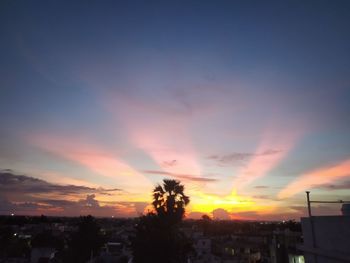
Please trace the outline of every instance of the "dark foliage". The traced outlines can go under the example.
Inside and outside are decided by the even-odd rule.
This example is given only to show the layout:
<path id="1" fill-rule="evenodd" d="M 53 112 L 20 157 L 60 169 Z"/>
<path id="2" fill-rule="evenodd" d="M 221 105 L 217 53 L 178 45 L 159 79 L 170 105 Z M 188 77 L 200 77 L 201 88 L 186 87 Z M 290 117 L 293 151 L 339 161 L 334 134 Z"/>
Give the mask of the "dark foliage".
<path id="1" fill-rule="evenodd" d="M 63 239 L 53 235 L 50 231 L 45 231 L 43 232 L 38 234 L 32 239 L 31 244 L 32 247 L 51 247 L 55 248 L 59 250 L 62 250 L 64 246 L 64 241 Z"/>
<path id="2" fill-rule="evenodd" d="M 3 258 L 9 258 L 13 257 L 20 258 L 28 258 L 30 253 L 30 248 L 29 244 L 26 240 L 18 238 L 18 237 L 13 231 L 11 227 L 1 227 L 0 230 L 0 256 Z"/>
<path id="3" fill-rule="evenodd" d="M 103 237 L 100 232 L 100 228 L 94 217 L 88 216 L 80 217 L 78 225 L 78 231 L 75 233 L 73 233 L 68 243 L 68 250 L 63 257 L 63 261 L 66 262 L 82 263 L 87 261 L 90 257 L 98 254 L 100 249 L 104 243 Z"/>
<path id="4" fill-rule="evenodd" d="M 136 235 L 132 241 L 132 245 L 134 260 L 135 263 L 157 262 L 176 263 L 186 262 L 187 255 L 191 250 L 191 244 L 189 241 L 179 229 L 179 225 L 183 218 L 185 211 L 185 207 L 189 202 L 189 197 L 184 194 L 184 187 L 179 181 L 171 180 L 163 180 L 163 186 L 157 185 L 153 191 L 153 203 L 156 213 L 149 213 L 145 216 L 141 216 L 136 227 Z"/>
<path id="5" fill-rule="evenodd" d="M 189 241 L 179 229 L 177 225 L 170 225 L 162 218 L 155 214 L 150 213 L 141 217 L 139 222 L 136 227 L 137 234 L 132 243 L 134 260 L 136 263 L 149 262 L 164 262 L 175 263 L 186 262 L 186 255 L 191 251 L 191 244 Z"/>
<path id="6" fill-rule="evenodd" d="M 190 203 L 189 197 L 184 194 L 184 186 L 180 184 L 180 182 L 175 180 L 171 180 L 163 179 L 163 185 L 159 185 L 154 188 L 153 193 L 153 206 L 156 211 L 158 216 L 169 222 L 169 224 L 175 224 L 180 222 L 183 218 L 185 211 L 185 206 Z"/>

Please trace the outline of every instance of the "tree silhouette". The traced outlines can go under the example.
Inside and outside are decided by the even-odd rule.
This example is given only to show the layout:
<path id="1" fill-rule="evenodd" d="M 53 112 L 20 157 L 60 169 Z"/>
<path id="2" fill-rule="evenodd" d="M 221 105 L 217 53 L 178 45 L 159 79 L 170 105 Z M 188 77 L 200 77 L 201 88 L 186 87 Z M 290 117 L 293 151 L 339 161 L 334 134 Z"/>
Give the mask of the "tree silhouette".
<path id="1" fill-rule="evenodd" d="M 153 204 L 155 211 L 140 217 L 136 229 L 136 235 L 132 241 L 133 255 L 133 259 L 135 263 L 142 263 L 151 262 L 156 263 L 160 262 L 173 263 L 179 263 L 186 262 L 187 256 L 191 249 L 190 242 L 179 229 L 180 224 L 185 212 L 185 206 L 190 202 L 189 197 L 184 194 L 184 186 L 178 181 L 164 179 L 162 185 L 157 185 L 153 191 Z"/>
<path id="2" fill-rule="evenodd" d="M 100 227 L 94 217 L 89 215 L 87 216 L 80 216 L 78 224 L 78 231 L 72 234 L 69 243 L 68 241 L 69 248 L 68 253 L 64 257 L 63 262 L 67 262 L 82 263 L 87 261 L 91 256 L 91 255 L 96 256 L 98 253 L 104 242 L 103 238 L 100 232 Z"/>
<path id="3" fill-rule="evenodd" d="M 181 185 L 179 181 L 174 180 L 164 179 L 163 182 L 163 186 L 159 185 L 156 186 L 153 191 L 153 205 L 159 217 L 163 217 L 170 223 L 177 223 L 181 221 L 184 215 L 185 211 L 185 206 L 189 204 L 190 200 L 189 197 L 184 194 L 184 185 Z"/>

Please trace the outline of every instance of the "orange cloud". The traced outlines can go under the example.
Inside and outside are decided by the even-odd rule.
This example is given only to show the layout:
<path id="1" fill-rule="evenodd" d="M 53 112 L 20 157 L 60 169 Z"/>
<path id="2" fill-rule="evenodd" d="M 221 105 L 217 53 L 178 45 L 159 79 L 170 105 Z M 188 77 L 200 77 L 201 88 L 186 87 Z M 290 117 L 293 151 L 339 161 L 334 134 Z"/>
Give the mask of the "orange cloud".
<path id="1" fill-rule="evenodd" d="M 333 182 L 338 179 L 345 177 L 350 176 L 350 159 L 347 160 L 336 165 L 331 167 L 322 168 L 308 173 L 301 176 L 291 183 L 281 191 L 279 192 L 278 197 L 282 199 L 290 197 L 294 195 L 307 189 L 312 188 L 329 183 Z"/>

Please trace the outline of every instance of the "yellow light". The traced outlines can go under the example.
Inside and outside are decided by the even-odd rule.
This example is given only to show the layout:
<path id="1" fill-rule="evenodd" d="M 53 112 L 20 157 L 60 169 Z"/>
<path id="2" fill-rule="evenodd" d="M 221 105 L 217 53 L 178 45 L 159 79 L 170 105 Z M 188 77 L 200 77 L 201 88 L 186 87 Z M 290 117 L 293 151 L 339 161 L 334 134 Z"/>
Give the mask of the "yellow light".
<path id="1" fill-rule="evenodd" d="M 245 212 L 254 212 L 261 215 L 265 214 L 270 213 L 276 208 L 276 204 L 270 202 L 266 202 L 262 203 L 260 201 L 248 196 L 242 196 L 238 194 L 234 191 L 227 195 L 220 195 L 210 194 L 204 193 L 200 191 L 195 191 L 190 194 L 191 198 L 191 202 L 190 211 L 199 212 L 209 214 L 215 210 L 220 208 L 225 210 L 231 215 L 229 215 L 232 219 L 237 218 L 241 218 L 238 213 Z M 235 215 L 236 212 L 239 215 Z"/>
<path id="2" fill-rule="evenodd" d="M 222 196 L 215 195 L 209 194 L 205 194 L 198 191 L 193 195 L 192 200 L 192 210 L 207 213 L 209 213 L 218 208 L 226 209 L 228 212 L 237 211 L 241 211 L 248 210 L 254 206 L 255 202 L 249 198 L 239 196 L 236 192 L 232 192 L 230 195 Z"/>

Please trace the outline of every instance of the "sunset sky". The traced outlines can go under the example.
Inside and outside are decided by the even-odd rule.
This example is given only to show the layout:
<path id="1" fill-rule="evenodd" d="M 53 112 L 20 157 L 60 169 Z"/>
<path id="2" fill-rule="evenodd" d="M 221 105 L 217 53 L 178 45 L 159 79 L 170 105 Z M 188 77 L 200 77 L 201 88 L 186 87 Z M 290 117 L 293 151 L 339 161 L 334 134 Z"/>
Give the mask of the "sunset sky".
<path id="1" fill-rule="evenodd" d="M 310 189 L 312 198 L 324 200 L 350 199 L 350 1 L 79 1 L 5 1 L 0 3 L 0 214 L 35 214 L 76 216 L 82 214 L 122 217 L 136 216 L 148 210 L 153 187 L 165 178 L 181 180 L 191 200 L 186 217 L 196 218 L 204 213 L 223 219 L 299 219 L 305 212 L 305 191 Z M 315 214 L 340 214 L 340 205 L 314 207 Z"/>

